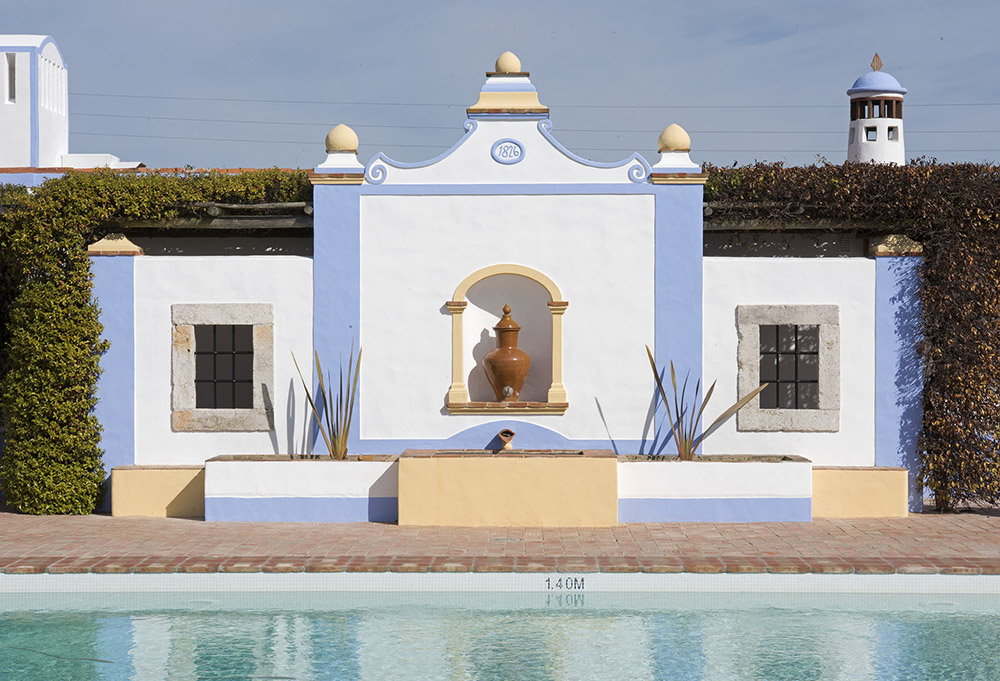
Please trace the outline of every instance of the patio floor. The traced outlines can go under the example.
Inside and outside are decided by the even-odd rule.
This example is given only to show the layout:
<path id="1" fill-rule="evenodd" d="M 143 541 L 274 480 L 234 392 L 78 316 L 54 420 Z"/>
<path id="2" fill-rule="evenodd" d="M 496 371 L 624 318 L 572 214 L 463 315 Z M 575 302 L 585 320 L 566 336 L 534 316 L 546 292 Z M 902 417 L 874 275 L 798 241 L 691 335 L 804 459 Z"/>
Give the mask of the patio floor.
<path id="1" fill-rule="evenodd" d="M 0 572 L 16 574 L 36 573 L 385 571 L 432 572 L 638 572 L 911 573 L 1000 574 L 1000 516 L 993 513 L 917 514 L 898 519 L 822 519 L 807 523 L 754 523 L 744 524 L 668 523 L 630 524 L 609 528 L 417 528 L 383 524 L 271 523 L 212 523 L 196 520 L 112 517 L 99 515 L 39 517 L 0 512 Z"/>

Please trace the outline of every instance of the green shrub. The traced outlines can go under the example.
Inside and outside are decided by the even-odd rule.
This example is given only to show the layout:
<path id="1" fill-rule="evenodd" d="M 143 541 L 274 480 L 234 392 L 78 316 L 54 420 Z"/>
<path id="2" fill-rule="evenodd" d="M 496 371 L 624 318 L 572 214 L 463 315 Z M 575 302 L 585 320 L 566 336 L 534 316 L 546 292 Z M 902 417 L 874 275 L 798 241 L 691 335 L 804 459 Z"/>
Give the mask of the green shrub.
<path id="1" fill-rule="evenodd" d="M 92 294 L 90 263 L 85 246 L 127 222 L 154 223 L 166 221 L 184 211 L 197 213 L 199 202 L 260 203 L 311 200 L 311 188 L 305 173 L 271 170 L 234 173 L 167 174 L 105 171 L 73 172 L 46 182 L 30 193 L 21 187 L 0 186 L 0 202 L 6 210 L 0 217 L 0 428 L 5 440 L 0 465 L 0 489 L 8 504 L 28 514 L 89 513 L 99 501 L 101 486 L 106 474 L 101 463 L 100 426 L 93 414 L 100 358 L 108 345 L 100 339 L 102 328 Z"/>

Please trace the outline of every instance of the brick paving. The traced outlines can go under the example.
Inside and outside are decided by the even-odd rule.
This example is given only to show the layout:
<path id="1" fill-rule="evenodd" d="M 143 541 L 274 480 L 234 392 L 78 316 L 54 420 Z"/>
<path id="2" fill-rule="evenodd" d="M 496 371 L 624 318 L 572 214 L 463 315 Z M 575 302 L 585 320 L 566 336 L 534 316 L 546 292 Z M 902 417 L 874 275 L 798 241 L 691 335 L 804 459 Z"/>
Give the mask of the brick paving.
<path id="1" fill-rule="evenodd" d="M 1000 574 L 1000 516 L 988 513 L 922 514 L 896 519 L 822 519 L 807 523 L 751 523 L 747 524 L 661 523 L 630 524 L 609 528 L 519 528 L 401 527 L 386 524 L 270 523 L 212 523 L 195 520 L 111 517 L 98 515 L 37 517 L 0 512 L 0 572 L 12 574 L 51 573 L 296 572 L 632 572 L 891 574 L 895 573 Z"/>

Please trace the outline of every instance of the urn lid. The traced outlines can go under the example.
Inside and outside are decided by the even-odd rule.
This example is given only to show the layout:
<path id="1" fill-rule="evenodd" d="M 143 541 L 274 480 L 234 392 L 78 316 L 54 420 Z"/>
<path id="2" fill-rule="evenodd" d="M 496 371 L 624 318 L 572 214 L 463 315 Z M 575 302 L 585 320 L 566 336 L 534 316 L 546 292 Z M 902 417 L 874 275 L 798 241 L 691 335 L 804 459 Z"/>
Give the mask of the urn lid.
<path id="1" fill-rule="evenodd" d="M 503 315 L 496 326 L 492 327 L 497 331 L 506 330 L 519 330 L 520 326 L 513 320 L 510 314 L 511 310 L 509 304 L 505 304 L 503 310 Z"/>

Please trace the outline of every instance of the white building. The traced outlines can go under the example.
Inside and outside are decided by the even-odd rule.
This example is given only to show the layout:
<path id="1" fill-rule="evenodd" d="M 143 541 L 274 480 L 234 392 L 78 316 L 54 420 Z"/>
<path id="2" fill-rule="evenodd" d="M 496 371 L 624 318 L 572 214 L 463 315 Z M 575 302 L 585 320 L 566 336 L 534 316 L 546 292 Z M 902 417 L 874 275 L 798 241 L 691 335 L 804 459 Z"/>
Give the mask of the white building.
<path id="1" fill-rule="evenodd" d="M 847 159 L 851 162 L 872 162 L 905 165 L 905 151 L 902 113 L 903 97 L 907 92 L 893 76 L 882 71 L 882 61 L 876 52 L 871 64 L 873 70 L 860 76 L 846 93 L 850 96 L 850 121 Z"/>
<path id="2" fill-rule="evenodd" d="M 2 87 L 0 91 L 0 168 L 19 168 L 30 171 L 76 168 L 136 168 L 140 163 L 120 161 L 118 157 L 107 153 L 69 153 L 69 124 L 68 69 L 57 45 L 51 37 L 36 35 L 0 35 L 0 70 L 2 74 Z"/>

